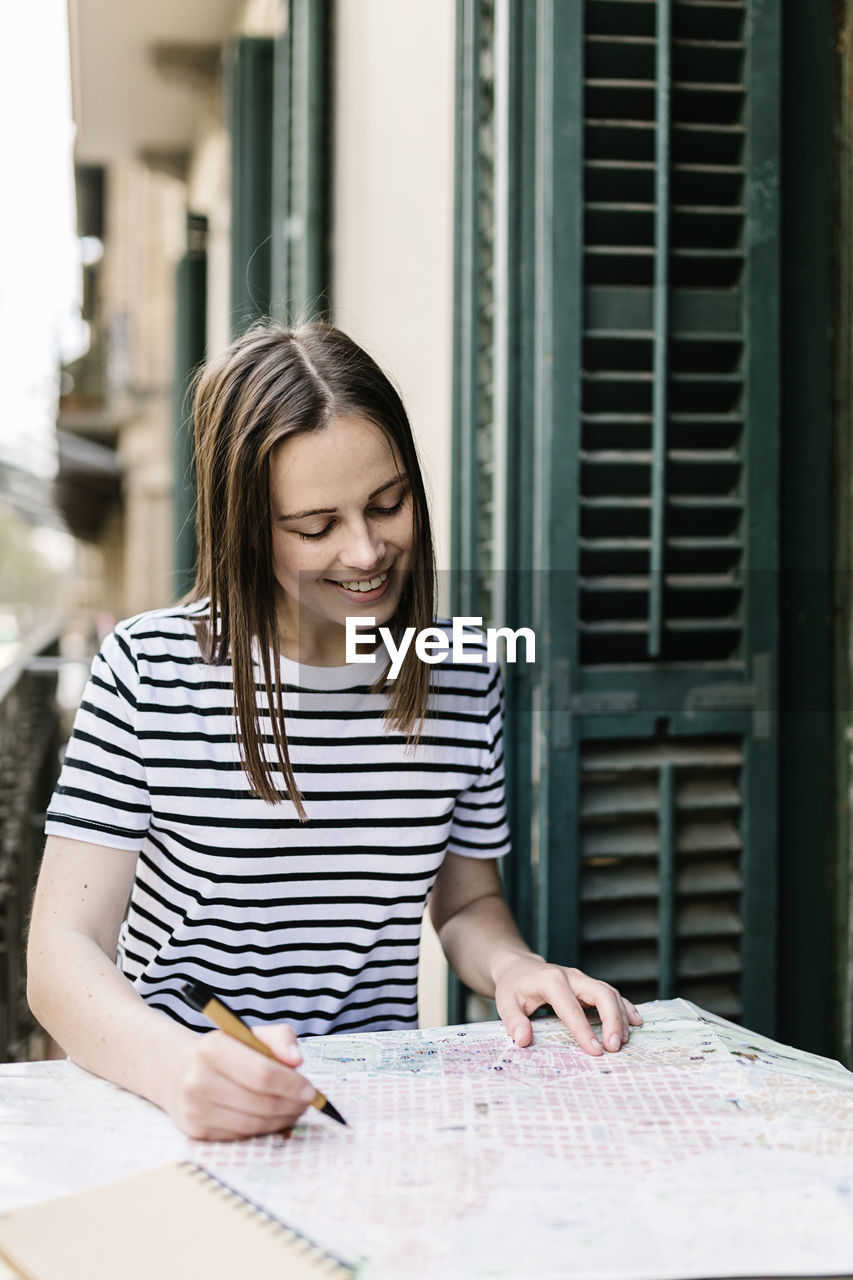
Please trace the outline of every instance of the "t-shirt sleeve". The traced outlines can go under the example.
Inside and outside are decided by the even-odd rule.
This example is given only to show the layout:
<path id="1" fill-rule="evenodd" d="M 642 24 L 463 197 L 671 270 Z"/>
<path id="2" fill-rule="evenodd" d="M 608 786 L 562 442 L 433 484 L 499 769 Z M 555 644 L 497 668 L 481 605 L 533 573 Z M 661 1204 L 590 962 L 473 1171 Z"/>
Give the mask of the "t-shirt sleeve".
<path id="1" fill-rule="evenodd" d="M 503 741 L 503 715 L 504 705 L 503 684 L 499 667 L 494 665 L 484 698 L 482 770 L 472 785 L 456 798 L 448 842 L 448 850 L 459 855 L 484 858 L 498 858 L 510 852 L 510 838 L 506 810 Z"/>
<path id="2" fill-rule="evenodd" d="M 58 783 L 47 812 L 46 833 L 134 851 L 140 850 L 150 822 L 150 805 L 147 780 L 136 731 L 138 670 L 129 635 L 119 629 L 107 637 L 95 661 L 76 717 Z"/>

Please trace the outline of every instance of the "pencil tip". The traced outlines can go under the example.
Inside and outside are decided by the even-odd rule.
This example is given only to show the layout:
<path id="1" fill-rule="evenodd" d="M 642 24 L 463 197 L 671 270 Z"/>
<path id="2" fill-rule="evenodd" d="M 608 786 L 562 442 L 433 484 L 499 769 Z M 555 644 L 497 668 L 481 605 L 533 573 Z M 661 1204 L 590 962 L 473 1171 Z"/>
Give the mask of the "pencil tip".
<path id="1" fill-rule="evenodd" d="M 347 1127 L 347 1122 L 337 1110 L 331 1102 L 327 1099 L 322 1109 L 328 1115 L 339 1123 Z"/>

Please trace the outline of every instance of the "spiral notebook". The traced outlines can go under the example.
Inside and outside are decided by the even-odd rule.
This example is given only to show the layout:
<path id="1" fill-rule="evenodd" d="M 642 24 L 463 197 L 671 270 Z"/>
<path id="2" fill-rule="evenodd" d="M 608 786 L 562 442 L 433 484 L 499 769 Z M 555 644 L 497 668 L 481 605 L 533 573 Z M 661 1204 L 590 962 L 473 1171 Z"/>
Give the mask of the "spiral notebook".
<path id="1" fill-rule="evenodd" d="M 183 1280 L 195 1275 L 210 1280 L 234 1280 L 238 1277 L 282 1276 L 290 1280 L 339 1280 L 353 1277 L 356 1269 L 327 1252 L 193 1163 L 183 1162 L 162 1166 L 107 1185 L 62 1197 L 0 1216 L 0 1278 L 7 1274 L 27 1280 Z"/>

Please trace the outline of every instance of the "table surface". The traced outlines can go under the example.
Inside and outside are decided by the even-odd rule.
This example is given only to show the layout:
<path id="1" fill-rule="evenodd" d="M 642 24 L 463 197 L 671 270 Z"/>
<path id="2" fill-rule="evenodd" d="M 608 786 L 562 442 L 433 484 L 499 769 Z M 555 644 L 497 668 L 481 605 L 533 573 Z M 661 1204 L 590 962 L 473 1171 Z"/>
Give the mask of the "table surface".
<path id="1" fill-rule="evenodd" d="M 502 1280 L 687 1280 L 692 1277 L 853 1275 L 853 1075 L 838 1064 L 777 1044 L 677 999 L 640 1006 L 646 1020 L 619 1054 L 593 1058 L 583 1053 L 556 1019 L 538 1020 L 532 1048 L 516 1049 L 497 1022 L 419 1031 L 321 1037 L 304 1041 L 305 1072 L 350 1121 L 345 1129 L 313 1110 L 288 1134 L 231 1143 L 201 1143 L 185 1138 L 156 1107 L 65 1062 L 0 1065 L 0 1211 L 113 1180 L 172 1160 L 191 1159 L 325 1247 L 359 1266 L 359 1280 L 459 1280 L 480 1277 Z"/>

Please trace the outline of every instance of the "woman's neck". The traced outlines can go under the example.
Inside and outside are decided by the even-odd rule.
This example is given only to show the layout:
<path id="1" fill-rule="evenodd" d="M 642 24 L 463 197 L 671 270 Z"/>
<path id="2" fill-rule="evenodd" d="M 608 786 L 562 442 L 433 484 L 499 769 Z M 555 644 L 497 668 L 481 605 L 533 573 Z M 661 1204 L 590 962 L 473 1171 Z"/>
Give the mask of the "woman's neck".
<path id="1" fill-rule="evenodd" d="M 278 648 L 285 658 L 302 665 L 316 667 L 338 667 L 346 665 L 346 635 L 344 627 L 333 625 L 321 628 L 298 624 L 299 620 L 280 614 L 278 624 Z"/>

